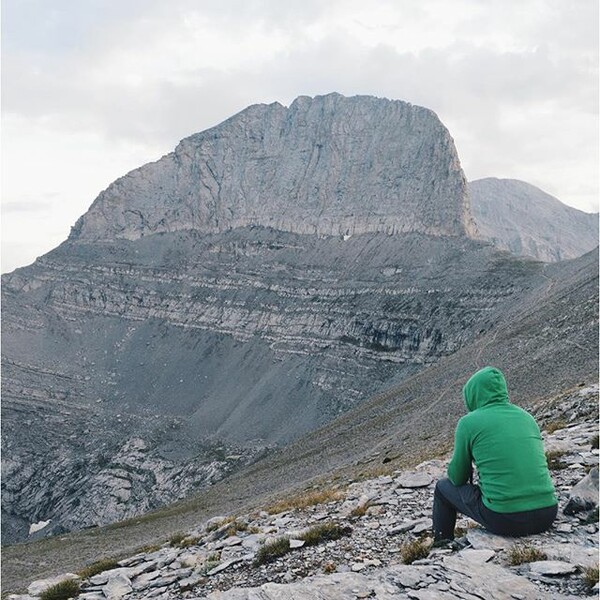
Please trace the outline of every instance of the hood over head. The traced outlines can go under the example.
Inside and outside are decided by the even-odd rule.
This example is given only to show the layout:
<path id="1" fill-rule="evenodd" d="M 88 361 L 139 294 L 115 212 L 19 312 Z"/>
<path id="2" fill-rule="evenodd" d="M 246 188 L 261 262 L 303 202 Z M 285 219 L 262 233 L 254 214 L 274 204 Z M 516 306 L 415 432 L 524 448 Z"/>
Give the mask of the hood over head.
<path id="1" fill-rule="evenodd" d="M 508 391 L 506 381 L 502 372 L 498 368 L 488 366 L 478 371 L 468 380 L 463 389 L 463 396 L 465 404 L 469 412 L 479 409 L 490 404 L 509 403 Z"/>

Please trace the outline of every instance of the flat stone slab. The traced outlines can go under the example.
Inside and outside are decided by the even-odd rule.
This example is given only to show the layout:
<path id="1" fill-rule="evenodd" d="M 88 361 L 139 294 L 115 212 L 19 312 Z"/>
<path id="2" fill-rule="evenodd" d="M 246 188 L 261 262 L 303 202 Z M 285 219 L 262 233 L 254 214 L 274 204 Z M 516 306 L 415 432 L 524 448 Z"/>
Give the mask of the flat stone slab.
<path id="1" fill-rule="evenodd" d="M 508 549 L 514 545 L 516 539 L 495 535 L 483 529 L 470 529 L 467 533 L 467 539 L 473 548 L 478 550 L 482 549 L 501 550 Z"/>
<path id="2" fill-rule="evenodd" d="M 431 518 L 426 517 L 418 521 L 413 528 L 413 532 L 416 534 L 423 533 L 423 532 L 431 530 L 433 526 L 433 523 Z"/>
<path id="3" fill-rule="evenodd" d="M 549 576 L 558 576 L 572 574 L 577 570 L 576 566 L 570 563 L 559 561 L 545 560 L 547 561 L 538 561 L 530 563 L 529 564 L 530 571 L 537 574 Z"/>
<path id="4" fill-rule="evenodd" d="M 207 573 L 208 576 L 212 576 L 217 574 L 225 570 L 231 566 L 243 560 L 240 558 L 235 558 L 237 559 L 232 559 L 224 562 L 214 568 Z"/>
<path id="5" fill-rule="evenodd" d="M 577 566 L 585 568 L 598 566 L 599 558 L 599 550 L 597 546 L 592 547 L 571 543 L 554 543 L 552 544 L 545 544 L 543 548 L 549 559 L 554 560 L 558 560 L 574 564 Z"/>
<path id="6" fill-rule="evenodd" d="M 529 600 L 538 600 L 540 597 L 538 588 L 524 576 L 517 575 L 509 570 L 494 564 L 487 563 L 481 564 L 476 564 L 464 560 L 457 556 L 453 556 L 442 559 L 449 577 L 453 583 L 468 593 L 473 592 L 479 597 L 488 600 L 514 600 L 518 597 Z M 553 600 L 564 597 L 558 594 Z"/>
<path id="7" fill-rule="evenodd" d="M 464 549 L 457 554 L 457 556 L 468 562 L 471 562 L 477 564 L 482 564 L 486 563 L 494 557 L 496 553 L 494 550 L 488 549 Z"/>
<path id="8" fill-rule="evenodd" d="M 110 576 L 107 583 L 103 586 L 102 590 L 107 599 L 113 600 L 117 600 L 128 594 L 133 590 L 131 581 L 127 576 L 122 573 L 118 573 Z"/>
<path id="9" fill-rule="evenodd" d="M 417 488 L 426 487 L 430 485 L 433 481 L 433 477 L 426 473 L 413 472 L 411 473 L 407 473 L 398 477 L 395 481 L 397 485 L 402 488 Z"/>

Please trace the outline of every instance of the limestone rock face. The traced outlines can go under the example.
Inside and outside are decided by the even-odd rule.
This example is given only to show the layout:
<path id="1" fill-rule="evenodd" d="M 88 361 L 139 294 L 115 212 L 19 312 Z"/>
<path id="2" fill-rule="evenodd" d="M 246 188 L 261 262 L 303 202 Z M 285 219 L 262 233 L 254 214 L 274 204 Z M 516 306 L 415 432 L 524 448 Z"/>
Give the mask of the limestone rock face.
<path id="1" fill-rule="evenodd" d="M 333 94 L 314 98 L 298 97 L 288 109 L 278 103 L 252 106 L 213 128 L 184 139 L 173 152 L 122 177 L 101 194 L 73 229 L 71 240 L 137 239 L 154 233 L 187 230 L 214 233 L 248 225 L 260 225 L 297 233 L 351 235 L 369 232 L 414 232 L 452 236 L 474 233 L 467 202 L 466 183 L 451 136 L 432 111 L 403 102 L 364 96 L 350 97 Z"/>
<path id="2" fill-rule="evenodd" d="M 481 237 L 493 243 L 496 247 L 507 250 L 515 254 L 529 256 L 548 262 L 570 259 L 583 255 L 598 246 L 598 214 L 583 212 L 568 206 L 536 187 L 522 181 L 508 179 L 487 178 L 469 182 L 469 190 L 471 201 L 471 210 Z"/>

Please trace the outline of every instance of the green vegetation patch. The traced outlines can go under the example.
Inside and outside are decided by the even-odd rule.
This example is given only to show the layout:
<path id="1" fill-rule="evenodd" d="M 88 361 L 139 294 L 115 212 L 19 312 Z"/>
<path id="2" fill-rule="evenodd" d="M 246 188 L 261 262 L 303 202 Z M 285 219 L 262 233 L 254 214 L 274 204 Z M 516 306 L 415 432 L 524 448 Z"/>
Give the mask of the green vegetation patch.
<path id="1" fill-rule="evenodd" d="M 299 539 L 304 541 L 307 546 L 316 545 L 320 543 L 339 539 L 344 536 L 350 535 L 353 530 L 349 527 L 345 527 L 333 522 L 327 522 L 312 527 L 306 532 L 299 536 Z"/>
<path id="2" fill-rule="evenodd" d="M 282 537 L 271 541 L 267 542 L 259 548 L 254 561 L 255 566 L 258 566 L 269 563 L 286 554 L 290 551 L 290 542 L 288 537 Z"/>
<path id="3" fill-rule="evenodd" d="M 40 600 L 66 600 L 78 596 L 80 592 L 80 584 L 78 580 L 68 579 L 70 580 L 65 580 L 54 585 L 49 588 L 40 595 Z"/>
<path id="4" fill-rule="evenodd" d="M 117 568 L 119 567 L 118 561 L 113 558 L 104 558 L 88 565 L 78 572 L 78 575 L 83 579 L 88 579 L 102 572 Z"/>

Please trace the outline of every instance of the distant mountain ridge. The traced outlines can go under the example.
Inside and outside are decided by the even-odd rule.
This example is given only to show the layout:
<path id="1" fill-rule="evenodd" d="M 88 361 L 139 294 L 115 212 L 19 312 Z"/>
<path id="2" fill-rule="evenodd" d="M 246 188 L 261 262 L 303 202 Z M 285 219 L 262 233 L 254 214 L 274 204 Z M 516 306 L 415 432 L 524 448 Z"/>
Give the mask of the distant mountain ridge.
<path id="1" fill-rule="evenodd" d="M 598 246 L 599 225 L 597 213 L 587 213 L 568 206 L 540 189 L 523 181 L 511 179 L 485 178 L 469 182 L 468 187 L 471 200 L 471 208 L 480 236 L 494 244 L 498 248 L 507 250 L 517 255 L 529 256 L 547 262 L 553 262 L 578 257 Z"/>

